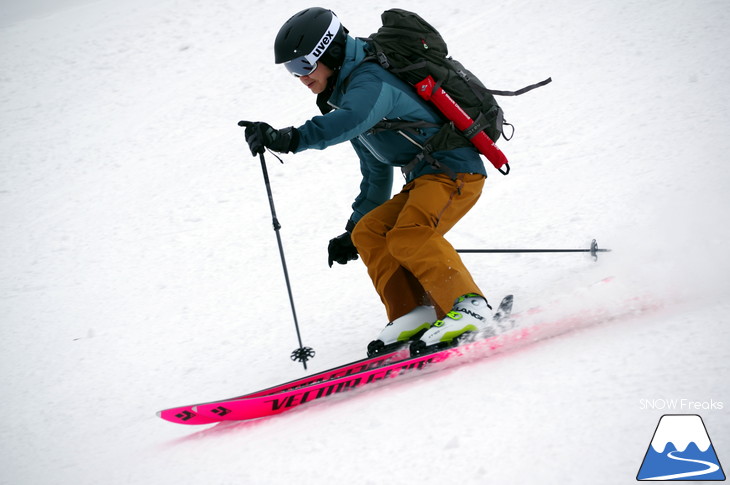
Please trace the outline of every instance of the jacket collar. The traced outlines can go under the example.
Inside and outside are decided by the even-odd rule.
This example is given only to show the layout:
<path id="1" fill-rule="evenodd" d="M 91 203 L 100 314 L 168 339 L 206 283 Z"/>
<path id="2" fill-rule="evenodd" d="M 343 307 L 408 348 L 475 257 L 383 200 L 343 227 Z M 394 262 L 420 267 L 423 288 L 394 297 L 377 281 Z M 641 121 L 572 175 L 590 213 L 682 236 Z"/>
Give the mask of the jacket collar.
<path id="1" fill-rule="evenodd" d="M 358 65 L 365 59 L 366 55 L 364 48 L 366 44 L 365 40 L 357 38 L 354 38 L 348 35 L 347 37 L 345 49 L 345 58 L 338 77 L 336 88 L 341 87 L 341 83 L 350 75 L 357 65 Z"/>
<path id="2" fill-rule="evenodd" d="M 327 102 L 330 106 L 337 107 L 342 95 L 343 95 L 350 76 L 358 65 L 362 63 L 366 57 L 365 47 L 367 44 L 365 40 L 358 38 L 354 38 L 348 35 L 346 40 L 345 53 L 345 57 L 341 68 L 336 75 L 337 77 L 332 94 L 328 98 Z"/>

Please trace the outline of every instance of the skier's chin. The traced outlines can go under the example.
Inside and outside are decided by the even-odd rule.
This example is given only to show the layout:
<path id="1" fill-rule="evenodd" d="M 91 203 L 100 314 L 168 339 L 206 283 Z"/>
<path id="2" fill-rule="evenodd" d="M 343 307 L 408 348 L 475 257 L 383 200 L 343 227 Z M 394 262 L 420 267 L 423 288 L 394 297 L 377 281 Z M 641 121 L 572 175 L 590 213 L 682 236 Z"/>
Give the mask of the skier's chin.
<path id="1" fill-rule="evenodd" d="M 305 86 L 310 89 L 310 91 L 314 94 L 319 94 L 324 90 L 322 86 L 316 81 L 314 81 L 310 83 Z"/>

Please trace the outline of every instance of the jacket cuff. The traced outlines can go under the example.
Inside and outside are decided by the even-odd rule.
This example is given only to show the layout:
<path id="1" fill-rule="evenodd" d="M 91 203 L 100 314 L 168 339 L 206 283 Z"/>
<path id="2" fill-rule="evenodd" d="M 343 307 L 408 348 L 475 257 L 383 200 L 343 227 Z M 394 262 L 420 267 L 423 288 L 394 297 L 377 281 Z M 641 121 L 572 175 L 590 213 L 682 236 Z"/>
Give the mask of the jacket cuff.
<path id="1" fill-rule="evenodd" d="M 354 230 L 356 223 L 354 222 L 350 219 L 351 220 L 348 220 L 345 228 L 348 233 L 352 233 L 353 229 Z"/>
<path id="2" fill-rule="evenodd" d="M 288 144 L 283 151 L 286 153 L 295 152 L 298 147 L 299 143 L 300 136 L 299 132 L 296 128 L 292 127 L 288 127 L 281 130 L 282 136 L 289 139 Z"/>

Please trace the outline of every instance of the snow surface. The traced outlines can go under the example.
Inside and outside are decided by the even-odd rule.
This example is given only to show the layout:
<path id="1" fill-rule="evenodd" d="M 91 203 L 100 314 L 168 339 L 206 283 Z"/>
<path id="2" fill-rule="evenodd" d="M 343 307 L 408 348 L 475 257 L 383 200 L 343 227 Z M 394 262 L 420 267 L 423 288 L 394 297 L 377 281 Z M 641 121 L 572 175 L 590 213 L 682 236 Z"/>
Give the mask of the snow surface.
<path id="1" fill-rule="evenodd" d="M 730 6 L 725 0 L 509 1 L 489 6 L 481 2 L 402 1 L 396 6 L 417 11 L 445 34 L 453 54 L 495 89 L 515 89 L 552 75 L 554 83 L 522 97 L 501 100 L 509 121 L 518 127 L 515 139 L 500 144 L 514 166 L 508 178 L 492 172 L 481 201 L 449 235 L 455 247 L 587 247 L 592 238 L 614 250 L 595 263 L 583 255 L 464 255 L 477 280 L 492 299 L 514 292 L 517 311 L 541 305 L 566 315 L 595 306 L 609 313 L 605 321 L 490 358 L 318 402 L 272 419 L 192 428 L 161 421 L 154 413 L 162 408 L 242 394 L 304 375 L 288 355 L 297 345 L 260 168 L 247 151 L 237 120 L 258 118 L 277 126 L 297 125 L 316 113 L 311 95 L 271 59 L 274 34 L 290 15 L 310 5 L 295 1 L 87 0 L 0 2 L 0 373 L 4 418 L 0 427 L 0 484 L 535 483 L 633 484 L 661 414 L 701 414 L 722 464 L 730 464 L 730 321 L 728 237 L 730 190 L 730 54 Z M 386 321 L 362 263 L 327 268 L 326 241 L 341 233 L 360 179 L 355 156 L 346 145 L 284 157 L 285 165 L 267 157 L 304 343 L 317 349 L 309 371 L 323 370 L 359 357 Z M 389 2 L 329 2 L 354 35 L 370 35 Z M 591 299 L 583 295 L 586 285 L 610 276 L 615 279 Z M 626 311 L 635 301 L 661 305 L 656 311 Z M 683 399 L 693 404 L 670 410 L 667 403 Z"/>

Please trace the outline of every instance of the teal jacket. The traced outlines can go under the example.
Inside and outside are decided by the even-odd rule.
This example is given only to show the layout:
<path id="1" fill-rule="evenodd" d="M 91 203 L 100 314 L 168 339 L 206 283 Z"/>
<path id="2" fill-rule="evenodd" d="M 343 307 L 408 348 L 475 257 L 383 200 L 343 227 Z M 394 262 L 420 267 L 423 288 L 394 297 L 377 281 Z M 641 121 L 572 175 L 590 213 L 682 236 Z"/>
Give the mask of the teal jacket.
<path id="1" fill-rule="evenodd" d="M 394 167 L 402 167 L 412 161 L 421 151 L 419 147 L 397 132 L 391 130 L 370 132 L 374 125 L 382 120 L 424 121 L 439 124 L 443 122 L 437 112 L 418 96 L 414 88 L 383 68 L 375 62 L 364 62 L 366 42 L 347 36 L 345 60 L 327 104 L 335 109 L 324 115 L 314 117 L 299 127 L 299 143 L 295 152 L 311 149 L 322 149 L 349 140 L 359 158 L 362 176 L 360 192 L 353 204 L 352 223 L 357 223 L 361 217 L 391 197 Z M 467 147 L 431 153 L 435 159 L 456 173 L 476 173 L 486 175 L 485 167 L 476 148 Z M 407 175 L 408 182 L 422 175 L 443 172 L 423 162 Z M 421 128 L 418 133 L 407 133 L 412 140 L 421 144 L 438 131 L 437 127 Z"/>

